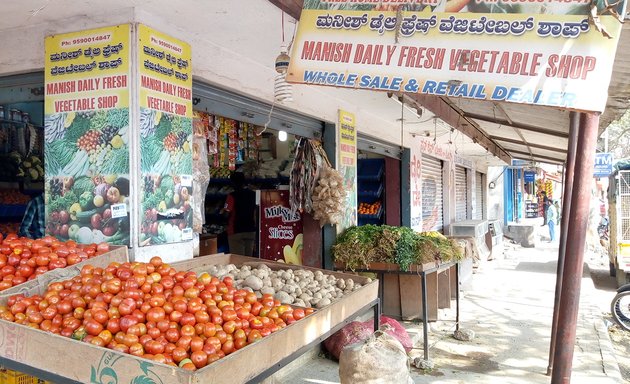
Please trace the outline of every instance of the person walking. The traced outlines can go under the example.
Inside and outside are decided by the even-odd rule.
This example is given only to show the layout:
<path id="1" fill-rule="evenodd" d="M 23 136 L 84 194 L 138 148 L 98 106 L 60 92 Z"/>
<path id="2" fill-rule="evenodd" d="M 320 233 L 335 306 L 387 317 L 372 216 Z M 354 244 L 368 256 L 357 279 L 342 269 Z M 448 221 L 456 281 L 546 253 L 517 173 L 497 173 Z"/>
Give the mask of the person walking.
<path id="1" fill-rule="evenodd" d="M 546 212 L 546 216 L 547 224 L 549 228 L 550 242 L 555 242 L 555 230 L 556 222 L 558 215 L 558 213 L 555 206 L 551 200 L 548 200 L 547 205 Z"/>

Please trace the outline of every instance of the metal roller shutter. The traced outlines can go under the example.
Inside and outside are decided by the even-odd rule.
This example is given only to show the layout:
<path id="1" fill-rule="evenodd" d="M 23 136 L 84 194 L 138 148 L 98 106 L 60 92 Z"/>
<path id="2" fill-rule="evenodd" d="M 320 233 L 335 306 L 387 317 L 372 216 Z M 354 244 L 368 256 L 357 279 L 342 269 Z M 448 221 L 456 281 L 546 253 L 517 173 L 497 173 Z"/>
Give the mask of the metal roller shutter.
<path id="1" fill-rule="evenodd" d="M 422 192 L 422 209 L 423 231 L 443 231 L 443 184 L 442 161 L 435 158 L 423 155 L 421 166 Z"/>
<path id="2" fill-rule="evenodd" d="M 475 177 L 476 177 L 475 192 L 476 197 L 475 210 L 475 214 L 473 219 L 479 220 L 483 220 L 483 214 L 485 206 L 484 201 L 483 191 L 484 187 L 483 174 L 479 172 L 476 172 Z"/>
<path id="3" fill-rule="evenodd" d="M 455 220 L 456 222 L 463 221 L 467 219 L 467 209 L 468 205 L 467 196 L 467 181 L 466 170 L 464 167 L 456 166 L 455 171 L 455 195 L 456 215 Z"/>

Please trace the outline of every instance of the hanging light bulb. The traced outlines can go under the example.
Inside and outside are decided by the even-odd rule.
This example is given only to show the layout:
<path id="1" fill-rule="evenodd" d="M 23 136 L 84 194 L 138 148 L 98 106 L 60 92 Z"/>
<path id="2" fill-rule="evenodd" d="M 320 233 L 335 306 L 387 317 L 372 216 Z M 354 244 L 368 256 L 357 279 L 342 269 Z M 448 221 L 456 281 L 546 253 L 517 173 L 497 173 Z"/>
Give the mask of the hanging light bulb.
<path id="1" fill-rule="evenodd" d="M 280 130 L 278 133 L 278 140 L 282 142 L 284 142 L 286 141 L 288 136 L 287 137 L 287 132 L 283 130 Z"/>
<path id="2" fill-rule="evenodd" d="M 275 64 L 275 68 L 278 74 L 275 78 L 274 94 L 275 100 L 282 103 L 285 102 L 293 102 L 292 93 L 292 86 L 286 82 L 286 74 L 288 69 L 290 58 L 287 49 L 286 45 L 281 45 L 280 53 L 276 59 Z"/>
<path id="3" fill-rule="evenodd" d="M 289 64 L 290 58 L 286 45 L 282 44 L 280 49 L 280 53 L 277 57 L 275 61 L 275 68 L 277 72 L 282 74 L 287 72 Z"/>

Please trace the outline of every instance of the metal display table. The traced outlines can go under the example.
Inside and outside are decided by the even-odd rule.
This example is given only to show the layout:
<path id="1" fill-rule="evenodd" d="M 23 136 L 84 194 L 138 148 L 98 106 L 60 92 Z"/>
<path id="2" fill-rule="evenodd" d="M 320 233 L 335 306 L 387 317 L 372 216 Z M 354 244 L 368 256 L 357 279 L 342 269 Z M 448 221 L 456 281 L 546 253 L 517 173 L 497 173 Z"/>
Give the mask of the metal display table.
<path id="1" fill-rule="evenodd" d="M 399 267 L 397 265 L 380 263 L 370 265 L 370 268 L 360 269 L 355 269 L 354 272 L 367 272 L 377 274 L 379 281 L 379 296 L 382 306 L 384 303 L 384 297 L 385 281 L 384 277 L 386 274 L 409 275 L 419 275 L 421 279 L 420 297 L 422 301 L 423 344 L 424 360 L 429 360 L 428 327 L 429 317 L 427 299 L 428 301 L 427 288 L 427 275 L 435 273 L 439 273 L 447 270 L 454 266 L 456 287 L 455 297 L 456 305 L 456 330 L 459 330 L 460 318 L 460 280 L 460 262 L 449 262 L 441 264 L 432 263 L 421 265 L 412 265 L 409 271 L 403 271 L 393 268 L 387 268 L 391 266 Z M 346 270 L 342 267 L 338 266 L 336 270 Z"/>

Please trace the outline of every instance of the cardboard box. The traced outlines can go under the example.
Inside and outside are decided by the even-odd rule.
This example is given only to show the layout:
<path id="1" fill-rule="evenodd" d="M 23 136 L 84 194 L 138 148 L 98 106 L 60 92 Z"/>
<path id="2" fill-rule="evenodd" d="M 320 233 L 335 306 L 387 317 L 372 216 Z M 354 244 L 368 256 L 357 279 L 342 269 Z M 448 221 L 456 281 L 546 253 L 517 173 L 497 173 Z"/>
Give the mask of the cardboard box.
<path id="1" fill-rule="evenodd" d="M 125 246 L 113 246 L 110 251 L 98 256 L 86 260 L 77 264 L 63 268 L 55 269 L 39 276 L 35 279 L 15 286 L 0 292 L 0 296 L 11 296 L 17 294 L 26 294 L 32 291 L 34 287 L 42 285 L 46 286 L 53 280 L 66 280 L 79 273 L 83 266 L 89 264 L 98 267 L 105 268 L 112 262 L 124 262 L 129 261 L 128 254 L 128 248 Z"/>
<path id="2" fill-rule="evenodd" d="M 378 281 L 369 282 L 365 277 L 328 271 L 322 272 L 349 279 L 365 285 L 345 297 L 293 324 L 198 371 L 190 372 L 108 349 L 92 345 L 13 323 L 0 321 L 0 356 L 65 378 L 70 382 L 101 384 L 111 382 L 125 383 L 138 382 L 152 382 L 158 384 L 182 383 L 231 384 L 247 382 L 271 367 L 275 366 L 304 346 L 317 341 L 336 326 L 345 324 L 352 316 L 378 297 Z M 211 265 L 233 263 L 237 265 L 264 263 L 273 269 L 302 268 L 294 266 L 241 256 L 219 254 L 176 263 L 172 265 L 181 270 L 199 270 Z M 31 287 L 30 294 L 43 293 L 45 286 Z M 0 297 L 0 304 L 6 303 L 6 297 Z"/>
<path id="3" fill-rule="evenodd" d="M 201 256 L 217 254 L 218 246 L 218 240 L 216 235 L 208 234 L 201 234 L 199 237 L 199 255 Z"/>

